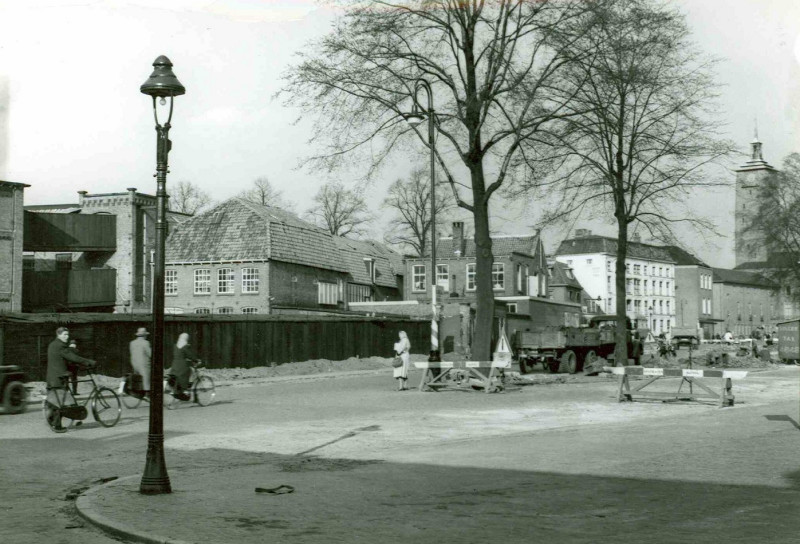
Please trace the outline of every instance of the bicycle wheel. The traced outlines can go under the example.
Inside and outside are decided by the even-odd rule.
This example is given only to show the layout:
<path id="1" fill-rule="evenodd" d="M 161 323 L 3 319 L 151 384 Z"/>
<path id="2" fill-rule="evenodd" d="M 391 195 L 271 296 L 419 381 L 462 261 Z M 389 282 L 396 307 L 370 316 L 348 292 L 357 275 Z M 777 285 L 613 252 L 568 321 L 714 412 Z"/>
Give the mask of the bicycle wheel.
<path id="1" fill-rule="evenodd" d="M 121 382 L 119 392 L 119 396 L 121 396 L 122 403 L 129 409 L 134 409 L 138 407 L 141 403 L 142 399 L 140 398 L 129 395 L 124 392 L 124 379 L 122 384 Z"/>
<path id="2" fill-rule="evenodd" d="M 92 412 L 95 420 L 101 425 L 105 427 L 112 427 L 119 421 L 121 414 L 121 404 L 117 393 L 107 387 L 100 387 L 94 391 L 91 401 Z"/>
<path id="3" fill-rule="evenodd" d="M 196 402 L 202 406 L 207 406 L 212 402 L 215 396 L 215 388 L 213 380 L 210 376 L 202 375 L 196 382 L 193 387 L 194 399 Z"/>
<path id="4" fill-rule="evenodd" d="M 60 406 L 72 405 L 76 403 L 74 397 L 70 391 L 63 389 L 50 389 L 47 393 L 43 401 L 43 413 L 48 427 L 55 432 L 65 432 L 62 430 L 58 430 L 56 426 L 57 422 L 56 413 Z M 68 429 L 74 425 L 74 420 L 61 416 L 61 425 L 62 429 Z"/>

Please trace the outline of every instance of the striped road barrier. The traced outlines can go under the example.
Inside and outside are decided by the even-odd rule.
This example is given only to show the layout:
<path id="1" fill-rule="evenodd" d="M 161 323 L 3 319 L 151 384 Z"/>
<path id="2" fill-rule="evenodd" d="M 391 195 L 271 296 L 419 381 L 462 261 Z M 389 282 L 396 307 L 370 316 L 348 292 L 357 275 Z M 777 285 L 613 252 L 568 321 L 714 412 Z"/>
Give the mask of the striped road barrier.
<path id="1" fill-rule="evenodd" d="M 634 397 L 649 398 L 659 400 L 690 400 L 711 399 L 719 403 L 720 407 L 733 406 L 735 397 L 732 392 L 732 379 L 744 379 L 749 371 L 737 370 L 710 370 L 688 369 L 650 368 L 636 366 L 604 367 L 604 371 L 620 376 L 618 395 L 618 401 L 633 401 Z M 661 378 L 682 378 L 676 393 L 645 391 L 641 391 Z M 700 380 L 703 379 L 721 379 L 721 385 L 717 387 L 718 393 Z M 631 376 L 645 377 L 645 381 L 632 387 L 629 380 Z M 701 391 L 695 393 L 694 386 L 698 387 Z M 688 385 L 687 390 L 683 390 L 684 383 Z"/>
<path id="2" fill-rule="evenodd" d="M 506 383 L 504 370 L 511 368 L 511 361 L 459 361 L 451 362 L 444 361 L 440 362 L 414 362 L 415 368 L 424 370 L 419 386 L 419 391 L 462 390 L 474 391 L 477 387 L 488 393 L 499 392 L 510 388 L 510 384 Z"/>

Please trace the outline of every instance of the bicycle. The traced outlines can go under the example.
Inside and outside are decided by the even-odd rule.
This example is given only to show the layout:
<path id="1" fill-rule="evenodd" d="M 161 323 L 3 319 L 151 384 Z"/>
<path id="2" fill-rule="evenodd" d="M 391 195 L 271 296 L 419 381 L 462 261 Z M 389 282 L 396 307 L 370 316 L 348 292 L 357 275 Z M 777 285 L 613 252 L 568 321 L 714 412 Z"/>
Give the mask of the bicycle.
<path id="1" fill-rule="evenodd" d="M 213 400 L 215 396 L 215 387 L 213 379 L 208 375 L 203 373 L 201 369 L 204 367 L 204 363 L 192 364 L 192 372 L 187 390 L 191 392 L 193 400 L 201 406 L 208 406 Z M 178 402 L 189 402 L 187 401 L 182 401 L 176 397 L 176 390 L 175 377 L 170 374 L 165 382 L 165 400 L 164 403 L 167 409 L 171 410 L 175 408 Z M 168 401 L 166 397 L 167 393 L 170 396 Z"/>
<path id="2" fill-rule="evenodd" d="M 110 388 L 103 386 L 97 386 L 92 369 L 87 369 L 87 379 L 80 379 L 75 383 L 92 383 L 92 389 L 88 396 L 82 402 L 74 396 L 69 387 L 69 375 L 61 378 L 63 386 L 59 388 L 47 387 L 47 393 L 43 402 L 43 412 L 47 425 L 55 432 L 62 433 L 74 426 L 80 425 L 88 415 L 87 405 L 90 405 L 94 419 L 103 427 L 112 427 L 117 424 L 121 416 L 121 404 L 118 395 Z M 59 414 L 61 421 L 61 428 L 57 427 Z"/>
<path id="3" fill-rule="evenodd" d="M 143 400 L 149 403 L 149 395 L 134 386 L 141 384 L 141 375 L 134 373 L 125 375 L 121 381 L 117 392 L 126 408 L 131 409 L 135 409 L 140 405 Z M 166 380 L 163 382 L 166 384 Z"/>

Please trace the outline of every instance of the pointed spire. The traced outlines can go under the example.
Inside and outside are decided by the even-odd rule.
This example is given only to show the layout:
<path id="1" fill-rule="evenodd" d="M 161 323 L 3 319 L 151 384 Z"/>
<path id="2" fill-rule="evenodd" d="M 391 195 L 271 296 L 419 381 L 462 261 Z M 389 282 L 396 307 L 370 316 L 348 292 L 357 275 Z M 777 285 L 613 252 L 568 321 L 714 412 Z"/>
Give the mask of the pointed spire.
<path id="1" fill-rule="evenodd" d="M 754 139 L 751 143 L 751 161 L 763 161 L 762 148 L 762 144 L 758 138 L 758 129 L 757 118 L 754 118 Z"/>

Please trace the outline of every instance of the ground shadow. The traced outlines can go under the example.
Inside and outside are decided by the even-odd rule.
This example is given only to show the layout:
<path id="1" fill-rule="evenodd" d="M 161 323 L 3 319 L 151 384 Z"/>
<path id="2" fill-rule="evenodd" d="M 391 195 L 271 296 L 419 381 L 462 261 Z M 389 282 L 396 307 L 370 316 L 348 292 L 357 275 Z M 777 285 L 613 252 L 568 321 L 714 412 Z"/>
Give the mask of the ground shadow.
<path id="1" fill-rule="evenodd" d="M 796 429 L 800 430 L 800 423 L 799 423 L 791 417 L 787 415 L 765 415 L 764 417 L 769 421 L 773 421 L 790 422 Z"/>

